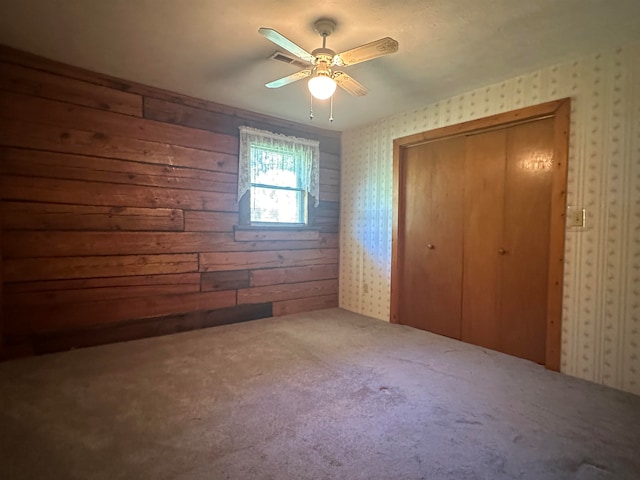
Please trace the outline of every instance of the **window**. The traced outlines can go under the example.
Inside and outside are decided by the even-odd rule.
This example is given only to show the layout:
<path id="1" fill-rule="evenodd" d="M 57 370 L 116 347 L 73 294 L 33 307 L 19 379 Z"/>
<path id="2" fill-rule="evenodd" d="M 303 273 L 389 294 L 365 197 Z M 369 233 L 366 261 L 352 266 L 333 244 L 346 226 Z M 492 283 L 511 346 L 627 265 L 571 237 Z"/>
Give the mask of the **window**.
<path id="1" fill-rule="evenodd" d="M 306 225 L 308 221 L 308 209 L 309 195 L 315 200 L 314 206 L 318 206 L 318 184 L 319 142 L 311 140 L 277 134 L 248 127 L 240 127 L 240 149 L 238 195 L 239 202 L 245 194 L 249 194 L 249 223 L 261 225 Z"/>

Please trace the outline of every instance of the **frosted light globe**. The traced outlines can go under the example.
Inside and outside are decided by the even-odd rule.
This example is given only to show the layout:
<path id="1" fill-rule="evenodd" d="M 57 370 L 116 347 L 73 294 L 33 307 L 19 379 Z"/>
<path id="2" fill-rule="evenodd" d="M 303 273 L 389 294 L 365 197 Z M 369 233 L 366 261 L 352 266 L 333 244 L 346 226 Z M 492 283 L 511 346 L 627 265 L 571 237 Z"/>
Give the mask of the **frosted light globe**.
<path id="1" fill-rule="evenodd" d="M 333 79 L 328 76 L 324 75 L 317 75 L 310 79 L 308 83 L 308 88 L 311 93 L 316 99 L 320 100 L 324 100 L 332 96 L 336 89 L 336 83 Z"/>

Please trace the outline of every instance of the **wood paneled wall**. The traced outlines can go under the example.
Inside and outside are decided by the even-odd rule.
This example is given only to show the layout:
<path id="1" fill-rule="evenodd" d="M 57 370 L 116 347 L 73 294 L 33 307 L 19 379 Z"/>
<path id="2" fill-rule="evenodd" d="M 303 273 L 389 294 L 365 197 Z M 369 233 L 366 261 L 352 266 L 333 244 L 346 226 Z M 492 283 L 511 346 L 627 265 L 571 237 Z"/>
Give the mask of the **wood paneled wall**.
<path id="1" fill-rule="evenodd" d="M 77 69 L 0 46 L 0 140 L 2 316 L 4 355 L 49 351 L 129 339 L 338 305 L 338 249 L 340 158 L 340 134 L 240 110 Z M 287 231 L 235 229 L 239 215 L 237 199 L 238 128 L 241 124 L 321 141 L 320 204 L 313 215 L 316 228 Z"/>

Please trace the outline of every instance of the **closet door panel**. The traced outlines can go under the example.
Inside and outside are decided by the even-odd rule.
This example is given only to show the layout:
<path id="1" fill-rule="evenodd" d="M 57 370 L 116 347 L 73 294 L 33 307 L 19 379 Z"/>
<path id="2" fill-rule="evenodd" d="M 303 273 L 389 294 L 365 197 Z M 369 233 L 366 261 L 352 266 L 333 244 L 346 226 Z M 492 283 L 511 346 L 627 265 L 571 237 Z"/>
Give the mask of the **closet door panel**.
<path id="1" fill-rule="evenodd" d="M 429 227 L 429 218 L 427 214 L 427 206 L 430 202 L 429 197 L 431 178 L 433 174 L 432 164 L 424 159 L 429 156 L 427 149 L 423 147 L 411 147 L 404 152 L 403 167 L 403 201 L 404 207 L 403 229 L 400 236 L 403 242 L 400 258 L 401 268 L 401 282 L 399 315 L 400 323 L 423 329 L 428 329 L 427 315 L 428 299 L 425 294 L 427 287 L 427 252 L 425 241 Z"/>
<path id="2" fill-rule="evenodd" d="M 431 317 L 430 331 L 458 339 L 461 337 L 462 287 L 463 255 L 464 199 L 465 137 L 457 137 L 443 141 L 435 142 L 431 144 L 435 172 L 431 182 L 430 228 L 426 237 L 428 256 L 429 310 Z"/>
<path id="3" fill-rule="evenodd" d="M 493 349 L 498 349 L 500 336 L 499 305 L 499 283 L 500 249 L 502 245 L 503 227 L 504 185 L 506 154 L 506 133 L 503 129 L 491 132 L 472 135 L 467 138 L 467 150 L 465 174 L 464 272 L 463 287 L 462 339 L 467 342 Z"/>
<path id="4" fill-rule="evenodd" d="M 548 118 L 511 127 L 507 131 L 507 155 L 504 218 L 504 248 L 506 252 L 502 257 L 502 288 L 500 296 L 501 351 L 540 363 L 545 363 L 549 245 L 549 236 L 554 127 L 552 119 Z"/>
<path id="5" fill-rule="evenodd" d="M 405 196 L 404 203 L 405 208 L 403 257 L 402 261 L 401 322 L 439 334 L 459 339 L 461 335 L 462 261 L 463 238 L 465 141 L 463 136 L 413 147 L 407 150 L 404 165 Z"/>

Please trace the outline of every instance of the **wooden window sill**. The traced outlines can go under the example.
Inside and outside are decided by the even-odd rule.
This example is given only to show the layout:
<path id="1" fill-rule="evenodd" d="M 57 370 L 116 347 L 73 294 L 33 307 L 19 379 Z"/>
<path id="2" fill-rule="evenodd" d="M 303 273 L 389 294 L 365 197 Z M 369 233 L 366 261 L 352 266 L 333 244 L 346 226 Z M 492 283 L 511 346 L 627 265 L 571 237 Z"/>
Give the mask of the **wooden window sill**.
<path id="1" fill-rule="evenodd" d="M 262 241 L 285 240 L 318 240 L 320 237 L 320 229 L 317 227 L 304 225 L 234 225 L 234 241 Z"/>

